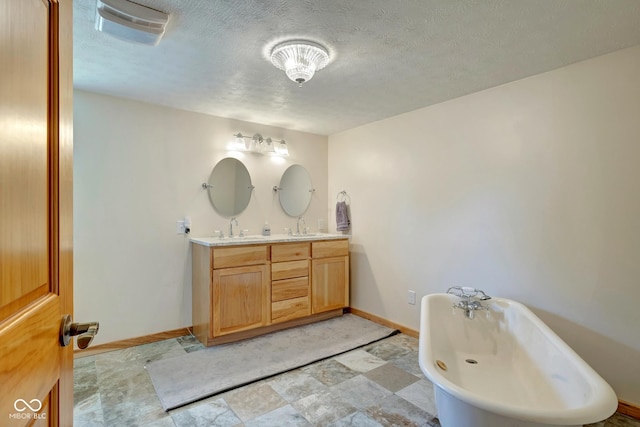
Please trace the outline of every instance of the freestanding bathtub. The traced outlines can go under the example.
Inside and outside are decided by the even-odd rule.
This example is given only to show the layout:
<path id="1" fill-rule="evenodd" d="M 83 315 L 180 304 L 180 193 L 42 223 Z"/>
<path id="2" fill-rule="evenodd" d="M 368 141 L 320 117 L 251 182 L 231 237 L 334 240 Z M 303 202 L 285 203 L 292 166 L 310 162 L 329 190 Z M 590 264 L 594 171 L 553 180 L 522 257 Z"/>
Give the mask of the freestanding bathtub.
<path id="1" fill-rule="evenodd" d="M 558 336 L 524 305 L 507 299 L 495 298 L 481 302 L 488 310 L 477 310 L 471 319 L 461 309 L 452 307 L 461 299 L 451 294 L 433 294 L 422 297 L 419 345 L 419 363 L 422 371 L 434 385 L 438 417 L 443 427 L 513 427 L 576 426 L 601 421 L 614 413 L 617 407 L 617 398 L 611 387 Z"/>

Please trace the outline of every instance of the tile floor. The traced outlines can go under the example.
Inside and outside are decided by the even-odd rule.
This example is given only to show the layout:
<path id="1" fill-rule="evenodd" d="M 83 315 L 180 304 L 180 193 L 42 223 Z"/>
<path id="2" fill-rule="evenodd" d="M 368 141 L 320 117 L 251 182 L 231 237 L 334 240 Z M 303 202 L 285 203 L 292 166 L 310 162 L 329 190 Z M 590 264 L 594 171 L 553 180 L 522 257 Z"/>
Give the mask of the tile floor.
<path id="1" fill-rule="evenodd" d="M 202 350 L 203 346 L 195 338 L 188 336 L 77 359 L 74 369 L 75 427 L 110 426 L 122 427 L 133 426 L 162 427 L 237 426 L 254 427 L 279 426 L 441 426 L 437 420 L 432 386 L 419 369 L 417 358 L 417 340 L 406 335 L 399 334 L 356 350 L 202 400 L 167 413 L 163 411 L 144 366 L 150 361 Z M 609 420 L 596 424 L 591 427 L 640 427 L 640 421 L 616 414 Z"/>

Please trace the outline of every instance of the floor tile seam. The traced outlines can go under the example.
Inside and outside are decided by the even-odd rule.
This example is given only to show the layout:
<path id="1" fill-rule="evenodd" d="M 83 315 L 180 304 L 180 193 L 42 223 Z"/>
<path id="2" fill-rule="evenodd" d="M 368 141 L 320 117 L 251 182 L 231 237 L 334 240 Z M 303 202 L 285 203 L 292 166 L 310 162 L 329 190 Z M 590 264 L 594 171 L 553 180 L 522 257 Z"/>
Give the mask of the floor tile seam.
<path id="1" fill-rule="evenodd" d="M 124 404 L 127 402 L 119 402 L 114 405 L 107 404 L 102 397 L 107 395 L 112 396 L 117 396 L 121 394 L 124 399 L 133 397 L 134 395 L 138 398 L 142 396 L 145 398 L 153 398 L 157 399 L 158 404 L 161 408 L 161 403 L 152 385 L 148 384 L 136 384 L 136 387 L 142 387 L 139 389 L 135 391 L 137 392 L 132 392 L 132 388 L 127 388 L 126 391 L 128 394 L 121 390 L 122 386 L 114 389 L 110 387 L 99 387 L 99 392 L 101 395 L 102 402 L 102 406 L 119 406 Z"/>
<path id="2" fill-rule="evenodd" d="M 291 406 L 292 409 L 306 421 L 310 424 L 313 425 L 313 423 L 304 416 L 297 408 L 292 405 L 292 403 L 285 401 L 285 404 L 276 408 L 273 409 L 265 413 L 258 415 L 246 420 L 242 420 L 238 415 L 238 419 L 240 419 L 243 425 L 248 422 L 250 422 L 256 419 L 269 414 L 287 406 Z"/>
<path id="3" fill-rule="evenodd" d="M 323 384 L 325 388 L 323 390 L 314 392 L 308 395 L 302 396 L 295 400 L 287 402 L 292 405 L 306 398 L 314 395 L 318 395 L 322 394 L 327 393 L 331 394 L 332 389 L 339 385 L 344 383 L 344 382 L 358 377 L 362 377 L 378 386 L 388 393 L 387 397 L 393 395 L 397 395 L 397 393 L 389 389 L 383 385 L 372 379 L 366 376 L 365 373 L 359 373 L 358 375 L 344 380 L 338 383 L 330 385 Z M 416 377 L 417 380 L 403 388 L 396 391 L 400 391 L 412 384 L 420 380 Z M 278 393 L 277 390 L 274 390 L 285 400 L 287 399 Z M 399 398 L 406 400 L 402 396 L 398 395 Z M 415 377 L 415 376 L 406 371 L 409 374 Z"/>
<path id="4" fill-rule="evenodd" d="M 103 419 L 106 423 L 108 418 L 107 415 L 111 412 L 120 410 L 127 407 L 131 400 L 127 401 L 121 401 L 114 405 L 105 405 L 103 402 L 102 393 L 100 396 L 101 402 L 101 406 L 103 413 Z M 144 404 L 141 408 L 146 408 L 146 410 L 139 408 L 135 413 L 136 417 L 151 414 L 159 410 L 166 413 L 162 407 L 161 402 L 157 399 L 157 395 L 148 394 L 150 395 L 144 397 L 154 397 L 157 401 L 157 406 Z M 115 424 L 114 427 L 122 427 L 122 424 Z"/>
<path id="5" fill-rule="evenodd" d="M 73 416 L 74 420 L 76 416 L 80 417 L 90 415 L 96 413 L 94 414 L 99 414 L 101 422 L 104 426 L 105 420 L 104 411 L 102 407 L 102 405 L 99 405 L 101 406 L 90 411 L 77 411 L 74 407 Z"/>
<path id="6" fill-rule="evenodd" d="M 235 424 L 235 426 L 240 425 L 244 425 L 244 421 L 241 418 L 233 409 L 225 399 L 221 397 L 217 400 L 222 400 L 225 406 L 233 415 L 236 419 L 240 421 L 240 424 Z M 196 408 L 207 405 L 208 406 L 212 406 L 211 403 L 215 401 L 207 401 L 199 405 L 194 406 L 188 409 L 182 410 L 181 411 L 179 407 L 171 411 L 176 413 L 176 414 L 184 412 L 188 412 Z M 174 424 L 177 426 L 176 422 L 172 413 L 169 414 Z M 224 414 L 217 414 L 214 420 L 217 418 Z M 209 419 L 206 420 L 209 421 Z"/>
<path id="7" fill-rule="evenodd" d="M 102 405 L 101 396 L 99 392 L 99 391 L 89 396 L 91 397 L 97 394 L 98 396 L 98 402 L 99 408 L 95 408 L 91 410 L 83 410 L 78 408 L 79 401 L 78 403 L 74 397 L 74 406 L 73 411 L 74 415 L 77 414 L 81 414 L 79 415 L 86 414 L 96 412 L 100 410 L 101 412 L 103 407 Z"/>
<path id="8" fill-rule="evenodd" d="M 220 397 L 231 412 L 235 415 L 238 420 L 240 420 L 242 425 L 249 420 L 243 420 L 241 416 L 234 410 L 232 406 L 224 397 Z M 250 419 L 257 418 L 255 417 L 254 417 Z"/>
<path id="9" fill-rule="evenodd" d="M 410 405 L 422 412 L 427 412 L 420 408 L 405 399 L 400 396 L 397 396 L 394 392 L 393 394 L 384 398 L 380 400 L 377 404 L 371 405 L 363 410 L 364 413 L 372 419 L 378 421 L 375 416 L 376 412 L 376 409 L 384 410 L 381 405 L 382 401 L 387 399 L 394 395 L 405 402 L 405 403 Z M 430 420 L 423 423 L 425 424 L 420 424 L 420 427 L 425 426 L 430 426 Z M 433 415 L 426 413 L 430 416 Z"/>
<path id="10" fill-rule="evenodd" d="M 329 396 L 331 397 L 335 395 L 332 392 L 331 388 L 338 384 L 335 384 L 331 386 L 326 386 L 326 389 L 322 390 L 323 391 L 313 393 L 309 395 L 302 397 L 296 401 L 291 403 L 291 406 L 308 422 L 312 425 L 315 425 L 313 421 L 304 416 L 304 415 L 294 404 L 308 397 L 315 395 Z M 332 423 L 337 421 L 350 415 L 357 413 L 360 409 L 356 406 L 347 401 L 346 403 L 354 410 L 338 418 L 332 422 Z"/>
<path id="11" fill-rule="evenodd" d="M 306 397 L 311 395 L 312 394 L 318 393 L 318 391 L 302 396 L 301 396 L 294 400 L 288 400 L 286 396 L 285 396 L 277 390 L 272 387 L 271 387 L 287 404 L 291 404 Z M 323 387 L 322 391 L 326 391 L 329 387 L 316 379 L 322 386 Z M 315 379 L 312 375 L 311 377 Z"/>

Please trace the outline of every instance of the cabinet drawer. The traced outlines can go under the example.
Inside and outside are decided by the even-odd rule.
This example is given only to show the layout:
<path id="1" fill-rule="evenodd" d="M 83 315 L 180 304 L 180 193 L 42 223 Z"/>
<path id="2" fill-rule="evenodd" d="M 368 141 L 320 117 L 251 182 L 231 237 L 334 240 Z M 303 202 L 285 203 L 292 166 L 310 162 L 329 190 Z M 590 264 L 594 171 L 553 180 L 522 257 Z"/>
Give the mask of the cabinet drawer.
<path id="1" fill-rule="evenodd" d="M 309 296 L 302 297 L 272 303 L 272 323 L 276 323 L 307 316 L 310 315 Z"/>
<path id="2" fill-rule="evenodd" d="M 261 245 L 259 246 L 243 246 L 227 248 L 214 248 L 212 258 L 214 269 L 252 265 L 265 264 L 267 260 L 267 245 Z"/>
<path id="3" fill-rule="evenodd" d="M 291 243 L 275 244 L 271 246 L 271 258 L 272 262 L 277 262 L 299 260 L 308 259 L 310 255 L 310 249 L 309 242 L 303 242 L 299 243 Z"/>
<path id="4" fill-rule="evenodd" d="M 346 239 L 342 240 L 336 240 L 328 241 L 312 242 L 312 258 L 323 258 L 330 257 L 345 256 L 349 254 L 349 241 Z"/>
<path id="5" fill-rule="evenodd" d="M 307 276 L 309 275 L 309 261 L 305 259 L 306 260 L 284 262 L 276 263 L 272 263 L 272 274 L 271 276 L 272 280 L 290 279 L 291 278 Z"/>
<path id="6" fill-rule="evenodd" d="M 300 277 L 298 278 L 272 281 L 271 298 L 273 302 L 305 296 L 309 294 L 309 277 Z"/>

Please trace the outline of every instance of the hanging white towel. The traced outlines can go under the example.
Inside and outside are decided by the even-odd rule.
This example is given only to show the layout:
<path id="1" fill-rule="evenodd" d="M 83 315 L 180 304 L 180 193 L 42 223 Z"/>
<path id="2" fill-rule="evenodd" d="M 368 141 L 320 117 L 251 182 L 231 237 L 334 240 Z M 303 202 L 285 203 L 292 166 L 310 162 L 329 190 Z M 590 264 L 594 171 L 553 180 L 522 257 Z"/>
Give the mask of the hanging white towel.
<path id="1" fill-rule="evenodd" d="M 348 216 L 348 209 L 347 205 L 345 201 L 339 201 L 336 205 L 336 219 L 337 231 L 347 231 L 350 226 L 350 220 Z"/>

